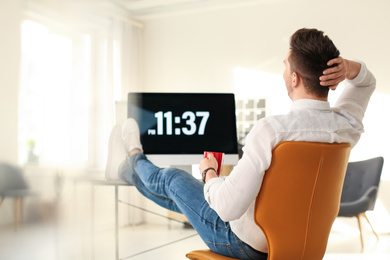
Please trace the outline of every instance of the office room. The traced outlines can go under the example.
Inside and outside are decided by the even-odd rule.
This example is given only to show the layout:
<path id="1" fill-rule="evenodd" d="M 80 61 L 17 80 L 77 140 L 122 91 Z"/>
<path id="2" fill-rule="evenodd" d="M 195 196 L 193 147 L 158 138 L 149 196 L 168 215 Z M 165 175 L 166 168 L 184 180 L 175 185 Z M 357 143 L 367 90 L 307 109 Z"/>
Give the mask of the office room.
<path id="1" fill-rule="evenodd" d="M 328 1 L 306 0 L 73 0 L 0 0 L 0 162 L 16 166 L 27 186 L 22 202 L 15 197 L 3 195 L 6 185 L 0 183 L 2 201 L 0 205 L 0 259 L 186 259 L 186 252 L 207 247 L 185 218 L 157 206 L 145 198 L 132 186 L 104 182 L 110 133 L 115 124 L 123 124 L 127 116 L 128 92 L 185 93 L 233 93 L 235 97 L 237 121 L 241 112 L 244 116 L 237 124 L 238 144 L 245 144 L 245 137 L 256 120 L 248 119 L 249 112 L 257 118 L 287 113 L 291 105 L 283 79 L 284 61 L 289 48 L 290 36 L 299 28 L 316 28 L 323 31 L 333 40 L 343 58 L 363 61 L 376 79 L 376 86 L 363 120 L 365 131 L 351 153 L 348 162 L 357 162 L 379 157 L 385 158 L 373 207 L 365 213 L 371 224 L 363 216 L 360 231 L 357 217 L 337 217 L 332 226 L 323 259 L 390 259 L 390 175 L 388 163 L 390 138 L 388 134 L 390 123 L 387 114 L 390 109 L 390 80 L 388 76 L 390 56 L 390 2 L 386 0 L 332 0 Z M 330 91 L 329 102 L 333 105 L 345 86 L 343 81 L 335 91 Z M 182 166 L 196 177 L 200 175 L 198 164 Z M 262 104 L 260 108 L 249 107 L 252 103 Z M 225 166 L 227 173 L 234 165 Z"/>

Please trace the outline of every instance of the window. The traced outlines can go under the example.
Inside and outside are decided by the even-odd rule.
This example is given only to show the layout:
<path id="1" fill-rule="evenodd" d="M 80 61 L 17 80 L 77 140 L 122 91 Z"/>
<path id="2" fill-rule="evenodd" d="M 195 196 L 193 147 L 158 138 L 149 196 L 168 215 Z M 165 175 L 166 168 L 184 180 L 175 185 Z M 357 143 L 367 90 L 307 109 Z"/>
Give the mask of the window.
<path id="1" fill-rule="evenodd" d="M 91 52 L 90 35 L 68 35 L 51 32 L 48 27 L 32 21 L 24 21 L 21 26 L 22 40 L 22 60 L 19 117 L 19 148 L 21 161 L 29 163 L 39 163 L 47 165 L 62 165 L 66 163 L 75 164 L 85 164 L 88 159 L 88 132 L 90 96 L 90 69 Z"/>

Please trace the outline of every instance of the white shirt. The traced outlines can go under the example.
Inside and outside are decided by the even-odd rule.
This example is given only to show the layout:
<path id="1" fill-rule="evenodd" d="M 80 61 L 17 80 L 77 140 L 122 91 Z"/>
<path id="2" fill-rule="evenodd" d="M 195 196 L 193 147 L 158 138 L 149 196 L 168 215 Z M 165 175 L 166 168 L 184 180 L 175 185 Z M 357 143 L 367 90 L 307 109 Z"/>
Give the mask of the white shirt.
<path id="1" fill-rule="evenodd" d="M 362 62 L 361 69 L 357 77 L 352 80 L 346 80 L 346 85 L 335 105 L 332 109 L 328 102 L 308 99 L 303 99 L 293 102 L 290 112 L 285 115 L 269 116 L 258 121 L 253 127 L 246 139 L 246 144 L 243 149 L 243 156 L 227 178 L 214 178 L 207 182 L 204 188 L 204 195 L 211 208 L 215 210 L 223 221 L 230 222 L 231 229 L 240 239 L 258 251 L 268 252 L 266 239 L 262 231 L 254 222 L 254 204 L 262 183 L 263 177 L 271 162 L 273 148 L 281 141 L 302 141 L 336 143 L 349 143 L 351 147 L 355 146 L 364 130 L 362 120 L 370 98 L 375 88 L 376 82 L 374 77 Z"/>

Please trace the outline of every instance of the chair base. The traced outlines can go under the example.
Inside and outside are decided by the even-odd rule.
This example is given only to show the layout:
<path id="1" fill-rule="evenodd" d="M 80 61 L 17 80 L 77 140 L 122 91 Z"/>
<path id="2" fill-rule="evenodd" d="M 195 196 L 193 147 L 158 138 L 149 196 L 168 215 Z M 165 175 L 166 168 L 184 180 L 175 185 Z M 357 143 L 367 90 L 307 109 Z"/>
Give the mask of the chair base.
<path id="1" fill-rule="evenodd" d="M 214 252 L 210 250 L 194 250 L 189 253 L 185 254 L 188 259 L 195 260 L 239 260 L 239 259 L 223 256 Z"/>
<path id="2" fill-rule="evenodd" d="M 362 249 L 364 248 L 364 242 L 362 229 L 361 224 L 361 218 L 364 217 L 367 221 L 372 230 L 376 237 L 379 242 L 379 237 L 377 233 L 376 233 L 367 216 L 364 211 L 363 213 L 361 213 L 357 215 L 356 214 L 357 221 L 358 219 L 358 224 L 360 233 L 360 237 L 361 241 Z"/>
<path id="3" fill-rule="evenodd" d="M 21 220 L 23 220 L 23 197 L 15 197 L 14 200 L 14 231 L 17 231 L 18 229 L 19 218 Z M 5 198 L 3 197 L 1 197 L 0 200 L 0 206 L 1 206 Z"/>
<path id="4" fill-rule="evenodd" d="M 21 221 L 23 217 L 23 198 L 16 197 L 14 200 L 14 231 L 17 231 L 18 229 L 19 217 Z M 20 211 L 20 218 L 19 215 L 19 209 Z"/>

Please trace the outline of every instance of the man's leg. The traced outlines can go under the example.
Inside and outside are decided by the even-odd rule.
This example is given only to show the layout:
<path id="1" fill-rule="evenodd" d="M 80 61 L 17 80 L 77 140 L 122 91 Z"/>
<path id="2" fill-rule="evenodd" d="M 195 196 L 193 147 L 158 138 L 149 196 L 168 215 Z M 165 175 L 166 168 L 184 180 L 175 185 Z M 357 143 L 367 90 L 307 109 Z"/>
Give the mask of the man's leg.
<path id="1" fill-rule="evenodd" d="M 226 234 L 230 229 L 229 225 L 221 220 L 214 210 L 210 208 L 203 195 L 203 183 L 196 179 L 190 174 L 182 170 L 174 168 L 160 168 L 151 163 L 143 153 L 137 153 L 132 156 L 121 166 L 119 176 L 124 180 L 133 184 L 143 195 L 157 204 L 167 209 L 184 214 L 193 227 L 194 227 L 206 244 L 218 240 L 218 232 L 226 242 Z"/>
<path id="2" fill-rule="evenodd" d="M 124 162 L 123 162 L 119 169 L 119 175 L 122 180 L 136 187 L 139 192 L 147 198 L 151 200 L 162 207 L 176 212 L 181 213 L 181 211 L 171 199 L 165 196 L 161 196 L 161 195 L 154 192 L 152 192 L 146 187 L 137 174 L 135 174 L 131 164 L 130 161 L 133 161 L 130 159 L 128 159 Z"/>

